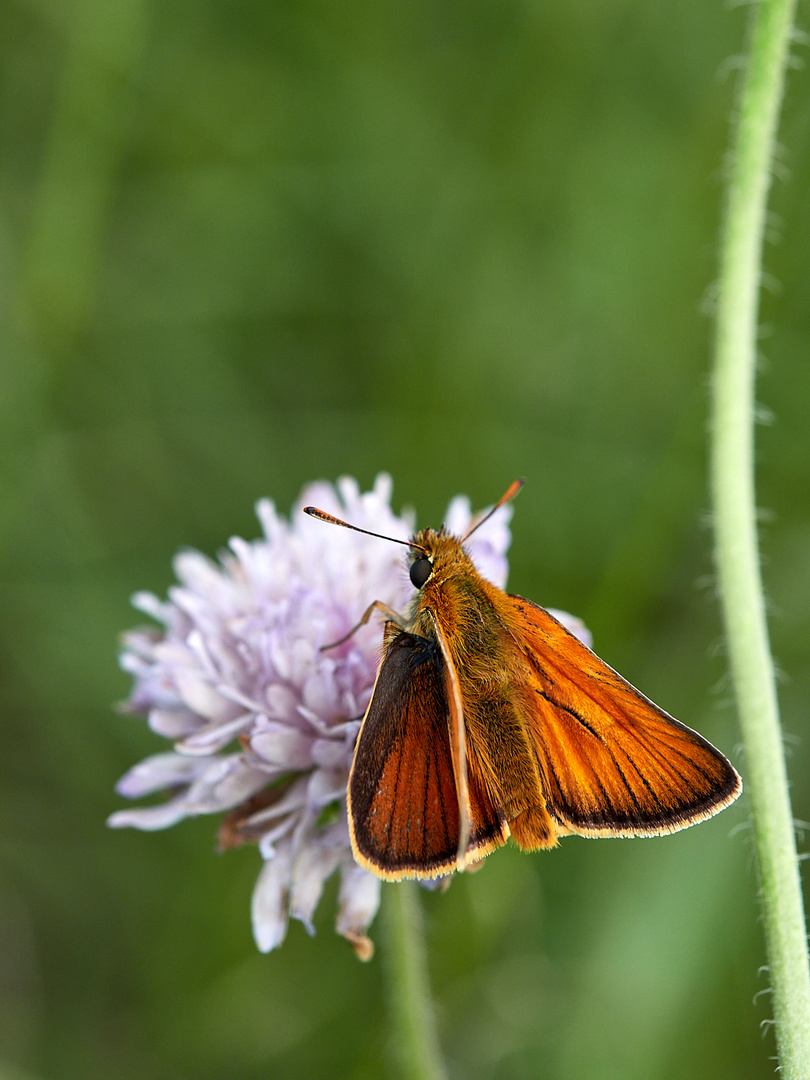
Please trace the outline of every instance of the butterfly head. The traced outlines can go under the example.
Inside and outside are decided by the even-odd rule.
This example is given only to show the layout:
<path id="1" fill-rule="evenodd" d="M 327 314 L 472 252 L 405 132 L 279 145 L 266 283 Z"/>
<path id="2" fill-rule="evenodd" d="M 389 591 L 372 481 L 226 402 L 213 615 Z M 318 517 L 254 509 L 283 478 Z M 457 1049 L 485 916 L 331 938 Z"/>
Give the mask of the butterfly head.
<path id="1" fill-rule="evenodd" d="M 414 588 L 421 590 L 429 583 L 440 583 L 453 574 L 472 566 L 471 560 L 463 548 L 461 539 L 446 532 L 443 527 L 438 531 L 426 529 L 414 535 L 411 540 L 409 575 Z"/>

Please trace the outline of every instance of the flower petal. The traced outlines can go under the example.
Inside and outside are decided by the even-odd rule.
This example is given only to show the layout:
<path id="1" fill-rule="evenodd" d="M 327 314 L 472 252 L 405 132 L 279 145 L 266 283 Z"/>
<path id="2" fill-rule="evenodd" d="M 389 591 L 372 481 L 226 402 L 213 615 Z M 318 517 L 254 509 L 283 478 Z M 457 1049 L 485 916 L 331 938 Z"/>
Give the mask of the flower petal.
<path id="1" fill-rule="evenodd" d="M 188 816 L 183 798 L 179 798 L 157 806 L 137 808 L 133 809 L 118 811 L 109 816 L 107 820 L 107 825 L 112 828 L 132 827 L 145 831 L 157 831 L 174 825 Z"/>
<path id="2" fill-rule="evenodd" d="M 312 749 L 314 739 L 297 730 L 277 722 L 265 721 L 250 737 L 250 746 L 257 756 L 271 765 L 290 770 L 303 770 L 311 768 L 313 764 Z"/>
<path id="3" fill-rule="evenodd" d="M 288 923 L 288 901 L 292 855 L 292 844 L 288 842 L 277 849 L 273 858 L 265 862 L 259 875 L 252 895 L 251 914 L 254 938 L 260 951 L 266 953 L 278 947 L 283 941 L 286 935 Z"/>
<path id="4" fill-rule="evenodd" d="M 253 721 L 253 716 L 249 714 L 242 714 L 226 723 L 211 724 L 199 729 L 176 744 L 178 750 L 185 754 L 192 755 L 207 755 L 218 752 L 230 743 L 239 735 L 248 730 Z"/>
<path id="5" fill-rule="evenodd" d="M 123 796 L 129 798 L 139 798 L 157 791 L 179 786 L 187 786 L 203 772 L 207 766 L 207 761 L 190 758 L 177 753 L 168 752 L 155 755 L 143 760 L 128 771 L 117 783 L 116 791 Z"/>
<path id="6" fill-rule="evenodd" d="M 301 848 L 293 861 L 289 911 L 291 916 L 302 922 L 311 936 L 315 931 L 312 920 L 314 913 L 323 891 L 325 881 L 336 868 L 342 857 L 342 850 L 338 847 L 312 841 Z"/>
<path id="7" fill-rule="evenodd" d="M 380 879 L 359 867 L 353 860 L 344 859 L 341 868 L 341 881 L 338 899 L 339 908 L 336 923 L 336 931 L 350 941 L 359 958 L 364 961 L 372 959 L 374 949 L 373 944 L 365 934 L 379 907 L 381 887 Z"/>
<path id="8" fill-rule="evenodd" d="M 257 792 L 266 786 L 267 776 L 263 770 L 253 769 L 247 766 L 242 755 L 234 754 L 224 758 L 215 757 L 207 769 L 193 783 L 186 794 L 185 801 L 190 816 L 218 812 L 231 809 L 248 799 Z"/>
<path id="9" fill-rule="evenodd" d="M 151 730 L 160 735 L 173 741 L 184 738 L 200 728 L 200 720 L 198 716 L 189 710 L 182 707 L 176 708 L 153 708 L 148 711 L 148 723 Z"/>
<path id="10" fill-rule="evenodd" d="M 234 714 L 234 703 L 222 696 L 199 669 L 181 668 L 175 671 L 174 682 L 181 699 L 188 709 L 214 724 L 222 723 L 231 719 Z"/>

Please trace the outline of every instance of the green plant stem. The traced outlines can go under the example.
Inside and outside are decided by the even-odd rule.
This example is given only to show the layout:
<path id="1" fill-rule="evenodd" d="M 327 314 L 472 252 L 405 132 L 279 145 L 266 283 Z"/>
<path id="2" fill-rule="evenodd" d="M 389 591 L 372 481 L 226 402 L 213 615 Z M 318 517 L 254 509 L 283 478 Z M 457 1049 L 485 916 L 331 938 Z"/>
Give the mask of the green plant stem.
<path id="1" fill-rule="evenodd" d="M 446 1075 L 441 1055 L 431 997 L 419 889 L 415 882 L 407 881 L 384 887 L 384 911 L 386 918 L 386 967 L 388 971 L 390 1020 L 395 1052 L 403 1080 L 445 1080 Z"/>
<path id="2" fill-rule="evenodd" d="M 787 1080 L 806 1080 L 810 1075 L 810 985 L 806 933 L 794 834 L 757 545 L 753 446 L 755 365 L 762 250 L 768 189 L 794 11 L 794 0 L 761 0 L 754 8 L 747 72 L 739 102 L 721 242 L 713 388 L 712 479 L 716 561 L 730 665 L 744 745 L 746 785 L 751 804 L 761 884 L 765 928 L 781 1076 Z"/>

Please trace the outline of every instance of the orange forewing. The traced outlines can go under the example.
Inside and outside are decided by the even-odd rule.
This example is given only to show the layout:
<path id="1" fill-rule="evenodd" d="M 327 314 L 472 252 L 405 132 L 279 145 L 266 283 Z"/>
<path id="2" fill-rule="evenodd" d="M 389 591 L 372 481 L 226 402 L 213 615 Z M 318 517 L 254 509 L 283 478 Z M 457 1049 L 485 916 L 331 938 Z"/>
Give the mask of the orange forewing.
<path id="1" fill-rule="evenodd" d="M 739 777 L 727 759 L 706 740 L 662 710 L 602 661 L 546 611 L 525 599 L 509 596 L 504 607 L 505 620 L 516 644 L 514 684 L 516 701 L 526 721 L 540 765 L 546 807 L 562 833 L 570 831 L 590 836 L 625 836 L 669 833 L 707 818 L 735 800 L 741 788 Z"/>

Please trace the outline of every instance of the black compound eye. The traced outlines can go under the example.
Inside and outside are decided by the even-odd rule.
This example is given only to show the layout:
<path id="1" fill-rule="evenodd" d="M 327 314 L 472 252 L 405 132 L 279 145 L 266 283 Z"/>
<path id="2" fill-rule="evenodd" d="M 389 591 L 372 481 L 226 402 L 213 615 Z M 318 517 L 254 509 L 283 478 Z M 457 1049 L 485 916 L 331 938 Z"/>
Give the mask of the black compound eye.
<path id="1" fill-rule="evenodd" d="M 409 570 L 410 580 L 415 588 L 421 589 L 430 577 L 433 569 L 431 562 L 427 557 L 419 557 L 412 562 Z"/>

